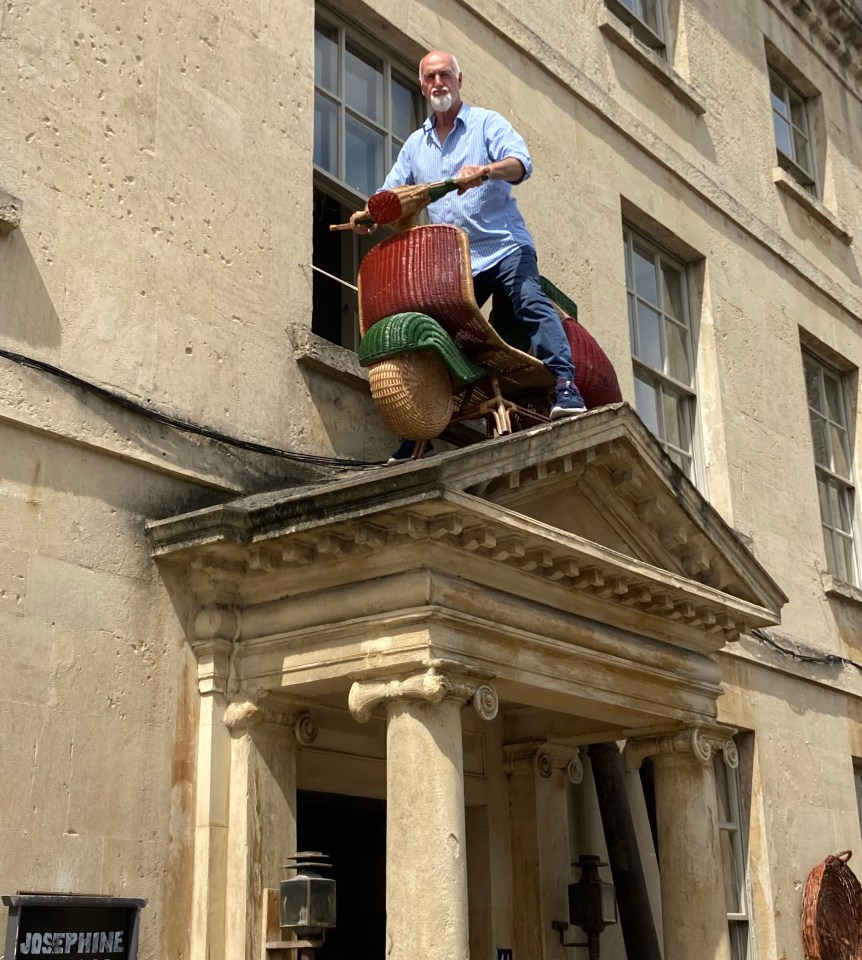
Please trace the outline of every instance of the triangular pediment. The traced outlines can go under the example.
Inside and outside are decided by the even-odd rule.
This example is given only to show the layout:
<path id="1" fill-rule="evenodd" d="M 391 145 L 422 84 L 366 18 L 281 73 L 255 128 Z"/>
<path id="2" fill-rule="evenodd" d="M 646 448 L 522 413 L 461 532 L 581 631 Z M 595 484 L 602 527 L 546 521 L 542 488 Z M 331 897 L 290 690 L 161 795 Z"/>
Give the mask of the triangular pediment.
<path id="1" fill-rule="evenodd" d="M 535 576 L 543 572 L 550 581 L 590 588 L 593 594 L 631 606 L 650 600 L 652 608 L 674 618 L 690 612 L 704 596 L 709 623 L 716 615 L 735 625 L 724 630 L 728 636 L 756 623 L 776 622 L 785 596 L 734 532 L 673 464 L 629 406 L 622 404 L 593 411 L 584 416 L 391 468 L 371 468 L 351 476 L 297 489 L 250 496 L 224 505 L 149 524 L 156 555 L 198 554 L 199 564 L 206 555 L 228 557 L 217 545 L 245 545 L 231 553 L 231 577 L 242 566 L 261 574 L 293 565 L 311 567 L 317 577 L 330 565 L 367 550 L 369 561 L 383 569 L 400 542 L 426 542 L 436 550 L 427 553 L 442 563 L 459 563 L 441 550 L 493 559 Z M 728 613 L 731 600 L 740 602 L 741 615 Z M 357 576 L 362 567 L 354 562 L 343 571 Z"/>
<path id="2" fill-rule="evenodd" d="M 399 676 L 438 662 L 456 662 L 465 670 L 492 675 L 506 701 L 628 727 L 715 717 L 715 700 L 720 691 L 714 654 L 743 632 L 777 622 L 784 595 L 738 537 L 671 462 L 628 405 L 619 405 L 411 463 L 377 468 L 299 488 L 262 494 L 149 524 L 149 534 L 164 573 L 197 611 L 188 623 L 205 684 L 212 669 L 241 645 L 241 671 L 255 689 L 288 688 L 303 695 L 343 691 L 356 675 Z"/>

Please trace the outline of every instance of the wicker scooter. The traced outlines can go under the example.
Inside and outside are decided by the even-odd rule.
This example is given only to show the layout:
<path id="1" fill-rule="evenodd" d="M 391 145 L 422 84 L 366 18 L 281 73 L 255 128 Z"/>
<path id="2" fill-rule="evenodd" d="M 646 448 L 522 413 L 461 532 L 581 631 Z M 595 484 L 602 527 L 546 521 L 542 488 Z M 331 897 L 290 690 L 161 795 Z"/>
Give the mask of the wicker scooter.
<path id="1" fill-rule="evenodd" d="M 446 193 L 477 179 L 472 178 L 396 188 L 373 195 L 358 222 L 388 224 L 396 233 L 377 245 L 364 257 L 359 272 L 360 363 L 368 368 L 371 393 L 387 425 L 400 436 L 417 442 L 417 455 L 421 455 L 425 442 L 438 436 L 453 423 L 485 419 L 488 436 L 501 436 L 548 420 L 555 380 L 542 362 L 529 354 L 529 338 L 513 317 L 508 301 L 496 301 L 489 321 L 474 300 L 469 242 L 463 230 L 444 224 L 417 226 L 417 217 L 423 208 Z M 567 329 L 578 369 L 578 385 L 589 407 L 622 399 L 611 363 L 588 333 L 567 314 L 576 312 L 575 305 L 549 284 L 545 289 L 556 303 L 562 321 L 577 330 Z M 351 223 L 330 228 L 351 229 Z"/>

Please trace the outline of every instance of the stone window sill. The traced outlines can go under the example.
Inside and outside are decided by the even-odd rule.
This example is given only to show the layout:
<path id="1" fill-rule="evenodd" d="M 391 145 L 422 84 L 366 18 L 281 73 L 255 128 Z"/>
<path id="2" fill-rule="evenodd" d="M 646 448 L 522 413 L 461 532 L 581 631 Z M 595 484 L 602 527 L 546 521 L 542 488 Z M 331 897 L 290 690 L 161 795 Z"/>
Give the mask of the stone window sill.
<path id="1" fill-rule="evenodd" d="M 822 578 L 826 596 L 835 599 L 851 603 L 855 606 L 862 607 L 862 589 L 856 587 L 830 575 L 823 575 Z"/>
<path id="2" fill-rule="evenodd" d="M 368 373 L 360 364 L 357 354 L 352 350 L 336 345 L 312 332 L 307 328 L 293 330 L 291 337 L 293 341 L 295 359 L 300 366 L 346 383 L 356 388 L 368 390 Z"/>
<path id="3" fill-rule="evenodd" d="M 657 51 L 640 40 L 635 34 L 632 28 L 608 8 L 602 7 L 599 16 L 599 29 L 608 39 L 635 59 L 660 82 L 664 85 L 687 107 L 698 116 L 706 113 L 703 96 L 676 72 L 662 57 Z"/>
<path id="4" fill-rule="evenodd" d="M 816 198 L 806 190 L 786 171 L 781 167 L 775 167 L 772 171 L 772 179 L 778 189 L 795 200 L 819 223 L 824 226 L 835 236 L 845 244 L 850 245 L 853 241 L 853 237 L 848 228 L 836 217 Z"/>
<path id="5" fill-rule="evenodd" d="M 21 218 L 22 208 L 22 202 L 17 198 L 9 194 L 4 191 L 0 190 L 0 235 L 7 234 L 19 227 Z"/>

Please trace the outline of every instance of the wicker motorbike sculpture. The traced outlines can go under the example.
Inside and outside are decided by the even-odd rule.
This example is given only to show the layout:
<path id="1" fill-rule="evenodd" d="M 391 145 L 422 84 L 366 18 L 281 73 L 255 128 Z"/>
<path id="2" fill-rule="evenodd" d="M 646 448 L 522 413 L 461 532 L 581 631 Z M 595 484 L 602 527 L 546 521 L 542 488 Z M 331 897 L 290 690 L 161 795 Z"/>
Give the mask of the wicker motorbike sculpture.
<path id="1" fill-rule="evenodd" d="M 360 343 L 360 363 L 368 368 L 371 393 L 387 425 L 400 437 L 417 441 L 415 456 L 422 456 L 426 443 L 457 422 L 485 419 L 488 436 L 502 436 L 547 420 L 554 397 L 554 378 L 542 362 L 530 355 L 526 330 L 516 321 L 508 299 L 495 297 L 490 320 L 484 317 L 474 298 L 468 237 L 460 228 L 443 224 L 417 226 L 418 215 L 429 203 L 477 178 L 465 178 L 396 188 L 372 195 L 358 222 L 391 226 L 395 233 L 372 248 L 361 262 L 358 280 Z M 578 386 L 589 408 L 621 400 L 618 381 L 608 358 L 588 332 L 576 321 L 577 306 L 544 279 L 542 284 L 558 311 L 572 347 Z M 330 229 L 350 229 L 352 224 L 338 224 Z"/>

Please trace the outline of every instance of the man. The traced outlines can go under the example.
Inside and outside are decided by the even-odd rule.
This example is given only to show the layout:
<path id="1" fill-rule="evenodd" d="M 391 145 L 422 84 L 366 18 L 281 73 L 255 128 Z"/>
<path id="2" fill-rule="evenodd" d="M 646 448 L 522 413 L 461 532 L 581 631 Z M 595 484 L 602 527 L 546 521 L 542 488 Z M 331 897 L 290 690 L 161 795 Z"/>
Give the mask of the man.
<path id="1" fill-rule="evenodd" d="M 509 295 L 515 314 L 527 328 L 536 357 L 546 365 L 556 379 L 556 401 L 551 411 L 551 420 L 585 412 L 585 405 L 575 383 L 571 349 L 557 313 L 541 289 L 534 242 L 512 196 L 512 186 L 525 180 L 532 173 L 532 162 L 524 140 L 500 114 L 467 105 L 461 99 L 462 74 L 454 56 L 442 51 L 431 51 L 420 61 L 419 85 L 433 112 L 423 125 L 407 139 L 381 189 L 488 172 L 488 179 L 462 188 L 433 203 L 427 210 L 432 221 L 452 224 L 464 230 L 470 240 L 475 297 L 480 306 L 498 289 Z M 377 229 L 356 223 L 359 213 L 350 218 L 356 232 L 367 233 Z"/>

